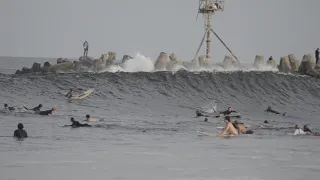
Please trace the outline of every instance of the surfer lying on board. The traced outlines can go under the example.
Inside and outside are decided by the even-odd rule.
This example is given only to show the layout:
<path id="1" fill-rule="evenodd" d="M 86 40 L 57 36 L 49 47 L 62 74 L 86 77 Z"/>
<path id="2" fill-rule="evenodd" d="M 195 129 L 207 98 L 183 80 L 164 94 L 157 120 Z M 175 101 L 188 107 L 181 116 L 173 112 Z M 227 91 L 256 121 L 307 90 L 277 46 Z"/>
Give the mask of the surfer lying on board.
<path id="1" fill-rule="evenodd" d="M 56 108 L 52 108 L 51 110 L 41 111 L 36 112 L 37 114 L 42 115 L 48 115 L 54 113 L 52 112 L 56 112 Z"/>
<path id="2" fill-rule="evenodd" d="M 268 108 L 264 111 L 276 114 L 281 114 L 280 112 L 273 110 L 269 105 Z M 287 115 L 286 111 L 285 113 L 282 113 L 283 116 L 286 116 Z"/>
<path id="3" fill-rule="evenodd" d="M 31 109 L 26 108 L 28 107 L 22 106 L 27 110 L 31 110 L 36 112 L 40 112 L 41 107 L 42 109 L 42 104 L 39 104 L 38 106 Z"/>
<path id="4" fill-rule="evenodd" d="M 10 111 L 14 111 L 15 109 L 15 107 L 9 107 L 8 104 L 4 104 L 4 110 L 5 112 Z"/>
<path id="5" fill-rule="evenodd" d="M 73 116 L 70 120 L 72 123 L 71 125 L 65 125 L 65 127 L 69 127 L 70 126 L 74 128 L 81 127 L 91 127 L 91 125 L 87 124 L 82 124 L 79 122 L 74 120 Z"/>
<path id="6" fill-rule="evenodd" d="M 238 130 L 238 134 L 241 134 L 239 133 L 244 134 L 252 134 L 255 133 L 251 130 L 249 130 L 247 131 L 245 126 L 244 123 L 240 123 L 236 120 L 235 119 L 234 123 L 232 123 L 234 127 Z"/>
<path id="7" fill-rule="evenodd" d="M 307 125 L 304 125 L 303 130 L 305 132 L 315 136 L 320 136 L 320 133 L 316 132 L 312 132 Z"/>
<path id="8" fill-rule="evenodd" d="M 206 136 L 216 136 L 231 135 L 238 135 L 238 131 L 236 129 L 230 121 L 230 117 L 228 116 L 226 116 L 224 120 L 225 124 L 226 123 L 225 127 L 222 131 L 217 134 L 210 134 L 202 132 L 199 133 L 202 134 Z"/>
<path id="9" fill-rule="evenodd" d="M 76 97 L 75 90 L 74 88 L 71 88 L 67 94 L 65 96 L 69 98 Z"/>
<path id="10" fill-rule="evenodd" d="M 233 112 L 237 113 L 237 111 L 232 110 L 232 107 L 227 107 L 229 108 L 225 111 L 219 113 L 225 115 L 229 115 Z"/>

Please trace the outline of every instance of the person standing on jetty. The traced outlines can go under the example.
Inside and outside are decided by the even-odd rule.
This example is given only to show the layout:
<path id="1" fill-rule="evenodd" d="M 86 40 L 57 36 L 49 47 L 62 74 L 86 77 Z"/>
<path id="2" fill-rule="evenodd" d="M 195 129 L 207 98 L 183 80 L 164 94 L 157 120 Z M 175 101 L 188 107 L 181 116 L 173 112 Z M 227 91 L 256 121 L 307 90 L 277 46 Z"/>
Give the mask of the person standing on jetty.
<path id="1" fill-rule="evenodd" d="M 87 41 L 86 40 L 83 44 L 84 52 L 84 57 L 87 57 L 89 45 Z"/>
<path id="2" fill-rule="evenodd" d="M 319 55 L 320 51 L 318 47 L 317 50 L 315 52 L 316 64 L 318 64 L 319 59 Z"/>

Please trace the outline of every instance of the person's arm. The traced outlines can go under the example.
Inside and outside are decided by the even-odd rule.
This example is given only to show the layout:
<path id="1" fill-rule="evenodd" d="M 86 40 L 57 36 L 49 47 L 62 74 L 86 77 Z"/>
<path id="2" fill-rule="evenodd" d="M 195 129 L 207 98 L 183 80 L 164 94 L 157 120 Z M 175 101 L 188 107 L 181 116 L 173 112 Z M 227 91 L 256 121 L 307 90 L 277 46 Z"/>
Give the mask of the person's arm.
<path id="1" fill-rule="evenodd" d="M 28 137 L 27 133 L 28 132 L 24 131 L 25 133 L 25 137 Z"/>
<path id="2" fill-rule="evenodd" d="M 17 137 L 17 130 L 14 131 L 14 136 L 12 137 Z"/>

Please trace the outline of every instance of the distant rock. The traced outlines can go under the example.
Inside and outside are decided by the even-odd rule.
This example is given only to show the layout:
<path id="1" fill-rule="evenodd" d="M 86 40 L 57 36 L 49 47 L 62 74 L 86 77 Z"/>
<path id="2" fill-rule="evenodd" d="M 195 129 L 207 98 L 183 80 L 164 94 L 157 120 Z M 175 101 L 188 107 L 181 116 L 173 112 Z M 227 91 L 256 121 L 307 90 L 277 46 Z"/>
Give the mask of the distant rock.
<path id="1" fill-rule="evenodd" d="M 254 62 L 254 66 L 255 68 L 260 69 L 264 67 L 265 66 L 264 57 L 265 56 L 256 55 Z"/>
<path id="2" fill-rule="evenodd" d="M 122 63 L 124 63 L 129 60 L 134 58 L 128 55 L 124 55 L 122 59 Z"/>
<path id="3" fill-rule="evenodd" d="M 183 61 L 179 60 L 181 59 L 173 53 L 171 54 L 170 54 L 169 58 L 170 60 L 167 64 L 167 69 L 170 70 L 175 70 L 176 67 L 181 66 L 179 67 L 183 66 Z"/>
<path id="4" fill-rule="evenodd" d="M 292 54 L 290 54 L 288 55 L 290 63 L 292 70 L 292 71 L 297 72 L 299 68 L 300 62 L 300 61 L 296 59 L 296 57 Z"/>
<path id="5" fill-rule="evenodd" d="M 167 66 L 168 61 L 168 57 L 167 53 L 163 52 L 161 52 L 156 61 L 154 67 L 155 65 L 155 70 L 165 70 Z"/>
<path id="6" fill-rule="evenodd" d="M 73 70 L 77 73 L 78 73 L 82 72 L 82 64 L 78 61 L 74 61 L 73 64 Z"/>
<path id="7" fill-rule="evenodd" d="M 31 66 L 31 71 L 35 73 L 42 71 L 41 70 L 41 64 L 39 63 L 34 63 L 32 67 Z"/>
<path id="8" fill-rule="evenodd" d="M 65 72 L 71 72 L 73 70 L 74 64 L 73 62 L 63 62 L 65 63 L 61 63 L 53 65 L 50 69 L 50 71 L 54 73 Z"/>
<path id="9" fill-rule="evenodd" d="M 291 73 L 292 71 L 291 65 L 289 59 L 289 57 L 287 56 L 283 57 L 282 56 L 280 60 L 279 71 L 282 72 L 287 73 Z"/>
<path id="10" fill-rule="evenodd" d="M 109 52 L 108 53 L 103 55 L 103 61 L 105 62 L 105 66 L 108 67 L 112 65 L 114 65 L 116 58 L 116 53 L 111 51 Z"/>
<path id="11" fill-rule="evenodd" d="M 308 71 L 312 70 L 314 66 L 313 56 L 309 54 L 310 55 L 305 55 L 304 54 L 303 59 L 298 70 L 299 73 L 305 75 L 306 75 Z"/>
<path id="12" fill-rule="evenodd" d="M 90 68 L 94 66 L 94 58 L 90 57 L 85 57 L 83 56 L 79 58 L 79 61 L 82 65 L 83 66 Z"/>
<path id="13" fill-rule="evenodd" d="M 193 70 L 198 69 L 199 65 L 198 61 L 194 60 L 192 60 L 189 62 L 184 61 L 183 64 L 184 67 L 189 70 Z"/>
<path id="14" fill-rule="evenodd" d="M 41 72 L 46 73 L 50 72 L 51 64 L 49 62 L 45 62 L 42 68 L 41 67 Z"/>

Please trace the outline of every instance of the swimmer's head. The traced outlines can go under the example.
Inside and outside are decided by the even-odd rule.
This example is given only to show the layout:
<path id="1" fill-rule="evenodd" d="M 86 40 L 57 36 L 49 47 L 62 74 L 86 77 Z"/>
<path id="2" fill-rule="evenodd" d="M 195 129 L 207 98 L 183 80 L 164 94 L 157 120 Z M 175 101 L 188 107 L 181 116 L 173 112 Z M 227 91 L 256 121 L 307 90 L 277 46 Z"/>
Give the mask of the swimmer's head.
<path id="1" fill-rule="evenodd" d="M 228 110 L 231 111 L 232 109 L 231 105 L 230 107 L 229 105 Z"/>
<path id="2" fill-rule="evenodd" d="M 18 129 L 23 129 L 24 127 L 22 123 L 19 123 L 18 125 Z"/>
<path id="3" fill-rule="evenodd" d="M 266 120 L 263 122 L 266 124 L 270 123 Z"/>
<path id="4" fill-rule="evenodd" d="M 300 129 L 299 125 L 297 123 L 295 126 L 295 129 Z"/>
<path id="5" fill-rule="evenodd" d="M 208 118 L 205 118 L 204 121 L 207 122 L 208 122 Z"/>
<path id="6" fill-rule="evenodd" d="M 70 120 L 72 123 L 75 121 L 73 117 L 71 117 Z"/>
<path id="7" fill-rule="evenodd" d="M 40 104 L 37 106 L 41 108 L 42 106 L 42 104 Z"/>
<path id="8" fill-rule="evenodd" d="M 53 107 L 51 110 L 53 111 L 51 112 L 56 112 L 56 108 Z"/>
<path id="9" fill-rule="evenodd" d="M 91 117 L 90 116 L 88 113 L 86 116 L 87 119 Z"/>
<path id="10" fill-rule="evenodd" d="M 8 107 L 8 105 L 6 104 L 4 104 L 4 107 Z"/>

